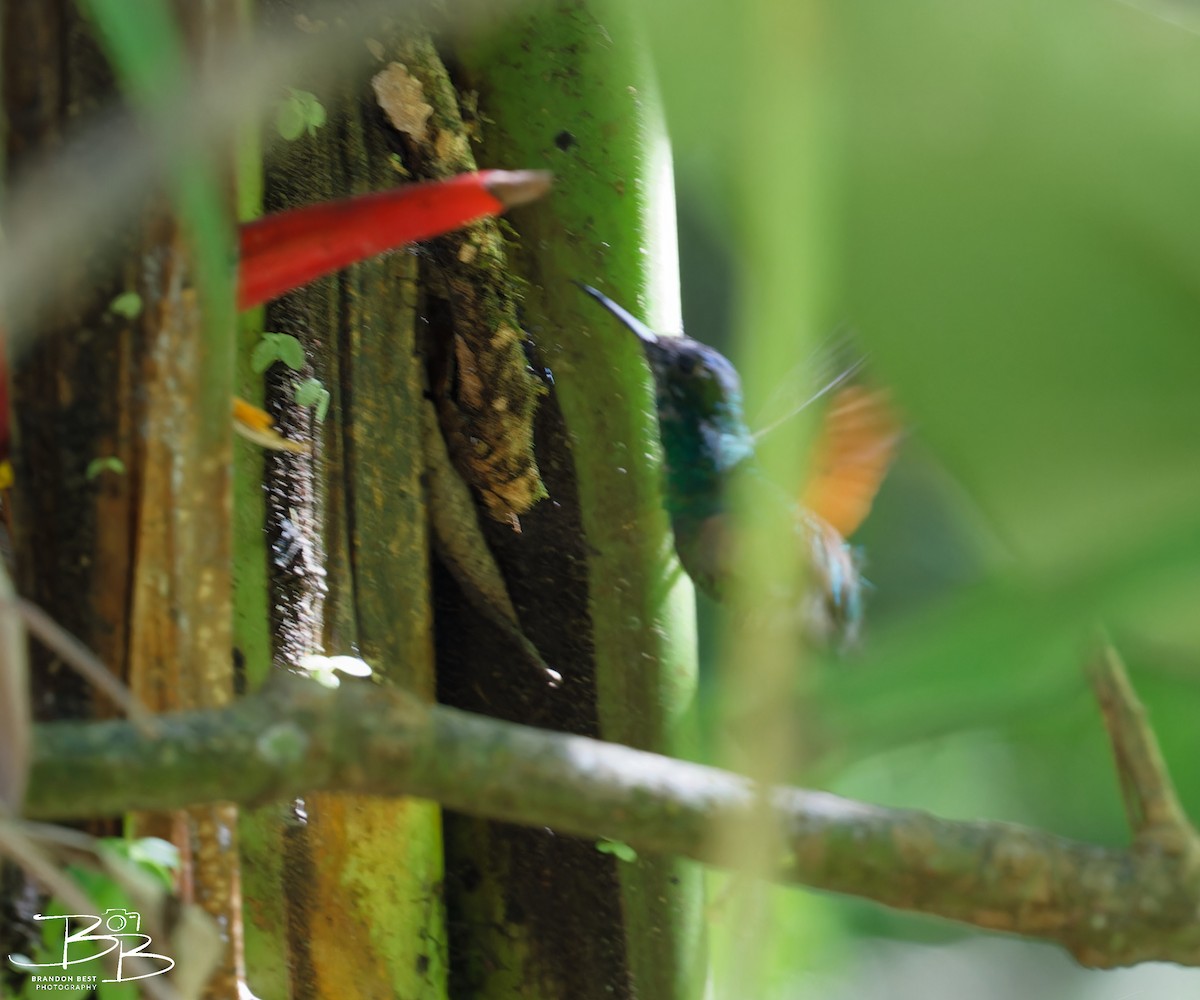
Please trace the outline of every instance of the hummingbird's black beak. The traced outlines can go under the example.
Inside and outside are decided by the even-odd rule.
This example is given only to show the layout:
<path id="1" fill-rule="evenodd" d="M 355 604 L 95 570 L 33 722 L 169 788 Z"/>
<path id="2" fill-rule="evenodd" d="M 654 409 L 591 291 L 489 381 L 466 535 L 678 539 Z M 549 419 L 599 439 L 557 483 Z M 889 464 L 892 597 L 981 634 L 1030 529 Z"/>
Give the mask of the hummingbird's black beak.
<path id="1" fill-rule="evenodd" d="M 598 290 L 579 281 L 573 282 L 603 306 L 637 336 L 642 343 L 648 346 L 659 346 L 659 337 L 643 323 L 633 316 L 627 311 Z"/>

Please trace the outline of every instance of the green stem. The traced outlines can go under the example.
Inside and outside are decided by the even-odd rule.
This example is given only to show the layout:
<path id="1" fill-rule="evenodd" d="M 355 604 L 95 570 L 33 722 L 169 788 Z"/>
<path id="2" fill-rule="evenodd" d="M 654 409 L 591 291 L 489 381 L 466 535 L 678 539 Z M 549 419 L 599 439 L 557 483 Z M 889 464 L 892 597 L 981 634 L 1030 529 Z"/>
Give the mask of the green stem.
<path id="1" fill-rule="evenodd" d="M 513 18 L 502 30 L 458 53 L 493 124 L 483 134 L 483 164 L 553 169 L 557 184 L 542 208 L 526 210 L 516 221 L 523 238 L 515 259 L 529 281 L 524 319 L 536 334 L 539 361 L 553 370 L 557 397 L 570 436 L 581 518 L 588 548 L 589 607 L 601 734 L 608 740 L 657 751 L 687 753 L 696 675 L 694 605 L 690 583 L 678 568 L 661 500 L 659 446 L 648 375 L 636 340 L 599 318 L 572 280 L 597 284 L 665 328 L 678 328 L 678 271 L 670 152 L 646 49 L 629 15 L 610 5 L 558 2 L 539 6 Z M 644 859 L 636 865 L 619 865 L 627 960 L 640 997 L 673 998 L 697 995 L 706 974 L 701 931 L 702 889 L 699 872 L 665 859 Z"/>

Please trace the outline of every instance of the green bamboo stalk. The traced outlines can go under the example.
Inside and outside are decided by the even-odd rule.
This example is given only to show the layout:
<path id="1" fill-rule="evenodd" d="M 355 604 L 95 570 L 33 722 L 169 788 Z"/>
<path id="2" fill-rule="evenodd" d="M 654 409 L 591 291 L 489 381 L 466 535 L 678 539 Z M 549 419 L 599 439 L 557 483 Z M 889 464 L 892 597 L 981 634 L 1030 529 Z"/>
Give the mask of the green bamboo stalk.
<path id="1" fill-rule="evenodd" d="M 239 847 L 242 869 L 245 962 L 248 983 L 256 996 L 288 996 L 290 991 L 286 885 L 284 876 L 285 840 L 292 808 L 286 803 L 272 803 L 253 809 L 243 809 L 239 816 Z M 272 654 L 268 568 L 269 551 L 264 495 L 265 457 L 263 450 L 245 441 L 235 441 L 233 471 L 233 643 L 248 691 L 257 691 L 271 674 Z M 236 211 L 239 224 L 262 215 L 263 173 L 260 122 L 248 121 L 239 134 L 235 149 Z M 242 398 L 261 407 L 264 400 L 263 377 L 251 369 L 250 357 L 263 332 L 264 310 L 259 308 L 238 315 L 235 389 Z M 252 0 L 241 0 L 239 18 L 247 26 L 253 15 Z"/>
<path id="2" fill-rule="evenodd" d="M 675 561 L 660 496 L 657 427 L 640 348 L 627 334 L 599 320 L 570 281 L 579 278 L 605 287 L 662 329 L 678 328 L 678 281 L 670 152 L 645 47 L 629 17 L 606 5 L 555 2 L 520 14 L 494 34 L 465 42 L 458 54 L 488 114 L 480 162 L 551 168 L 558 179 L 547 210 L 523 214 L 517 264 L 529 281 L 524 317 L 536 336 L 539 359 L 553 370 L 557 396 L 571 441 L 581 517 L 590 554 L 587 568 L 600 728 L 604 739 L 668 753 L 686 753 L 695 680 L 694 615 L 691 586 Z M 662 858 L 618 864 L 627 965 L 632 986 L 642 998 L 694 996 L 704 981 L 700 874 L 684 864 Z"/>

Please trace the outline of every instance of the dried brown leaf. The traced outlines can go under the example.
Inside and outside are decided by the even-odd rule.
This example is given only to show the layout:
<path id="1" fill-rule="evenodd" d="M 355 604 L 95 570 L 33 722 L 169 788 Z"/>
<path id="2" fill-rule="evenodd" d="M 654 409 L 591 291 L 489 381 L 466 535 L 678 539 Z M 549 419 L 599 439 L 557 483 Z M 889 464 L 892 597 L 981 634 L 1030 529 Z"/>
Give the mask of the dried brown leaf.
<path id="1" fill-rule="evenodd" d="M 398 131 L 418 141 L 424 141 L 428 133 L 428 121 L 433 112 L 433 107 L 424 100 L 424 91 L 421 82 L 411 75 L 404 64 L 392 62 L 372 78 L 372 85 L 378 102 L 392 124 Z"/>

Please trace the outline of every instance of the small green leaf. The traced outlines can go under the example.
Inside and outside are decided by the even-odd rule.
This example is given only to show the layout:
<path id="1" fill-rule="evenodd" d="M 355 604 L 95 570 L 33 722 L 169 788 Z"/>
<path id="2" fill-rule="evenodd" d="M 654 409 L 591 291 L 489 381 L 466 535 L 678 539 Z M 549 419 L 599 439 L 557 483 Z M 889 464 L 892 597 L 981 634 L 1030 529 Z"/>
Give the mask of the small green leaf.
<path id="1" fill-rule="evenodd" d="M 326 123 L 327 117 L 326 111 L 322 105 L 314 101 L 313 105 L 308 110 L 307 121 L 307 125 L 310 136 L 315 135 L 316 129 L 322 126 Z"/>
<path id="2" fill-rule="evenodd" d="M 310 378 L 297 385 L 294 394 L 294 400 L 299 405 L 314 408 L 314 414 L 317 421 L 322 423 L 327 414 L 330 403 L 330 394 L 320 381 L 314 378 Z"/>
<path id="3" fill-rule="evenodd" d="M 251 357 L 251 368 L 254 373 L 261 374 L 277 360 L 278 360 L 274 344 L 265 336 L 255 345 Z"/>
<path id="4" fill-rule="evenodd" d="M 104 472 L 111 472 L 118 475 L 124 474 L 126 470 L 123 461 L 115 456 L 107 456 L 94 459 L 88 464 L 84 477 L 90 482 Z"/>
<path id="5" fill-rule="evenodd" d="M 148 864 L 177 871 L 180 865 L 180 855 L 178 847 L 172 843 L 161 838 L 153 837 L 146 837 L 124 842 L 128 845 L 127 855 L 131 861 L 140 864 Z"/>
<path id="6" fill-rule="evenodd" d="M 615 856 L 618 860 L 629 863 L 637 861 L 637 852 L 629 845 L 620 841 L 606 839 L 596 841 L 596 848 L 599 852 Z"/>
<path id="7" fill-rule="evenodd" d="M 117 837 L 101 839 L 104 848 L 134 864 L 139 868 L 155 877 L 160 884 L 169 889 L 173 884 L 173 872 L 179 869 L 180 861 L 179 851 L 174 844 L 156 837 L 149 837 L 132 840 Z"/>
<path id="8" fill-rule="evenodd" d="M 320 381 L 315 379 L 308 379 L 297 385 L 294 392 L 294 399 L 297 404 L 303 406 L 314 406 L 324 389 Z"/>
<path id="9" fill-rule="evenodd" d="M 306 359 L 303 345 L 297 338 L 286 334 L 274 334 L 278 344 L 278 357 L 286 366 L 295 371 L 300 371 L 304 366 Z"/>
<path id="10" fill-rule="evenodd" d="M 299 104 L 291 97 L 281 102 L 276 112 L 275 126 L 278 133 L 282 138 L 288 141 L 293 141 L 299 138 L 305 129 L 305 121 L 303 111 Z"/>
<path id="11" fill-rule="evenodd" d="M 303 346 L 298 339 L 288 334 L 264 332 L 261 339 L 252 351 L 251 360 L 251 368 L 257 374 L 263 373 L 278 360 L 293 370 L 298 371 L 304 367 L 305 355 Z"/>
<path id="12" fill-rule="evenodd" d="M 297 140 L 306 129 L 310 135 L 315 135 L 315 130 L 325 124 L 327 119 L 327 113 L 315 95 L 309 92 L 289 88 L 289 95 L 280 104 L 276 113 L 276 129 L 283 138 L 289 141 Z"/>
<path id="13" fill-rule="evenodd" d="M 109 310 L 128 319 L 134 319 L 141 313 L 143 306 L 142 298 L 138 293 L 130 291 L 121 294 L 112 300 L 109 306 Z"/>

